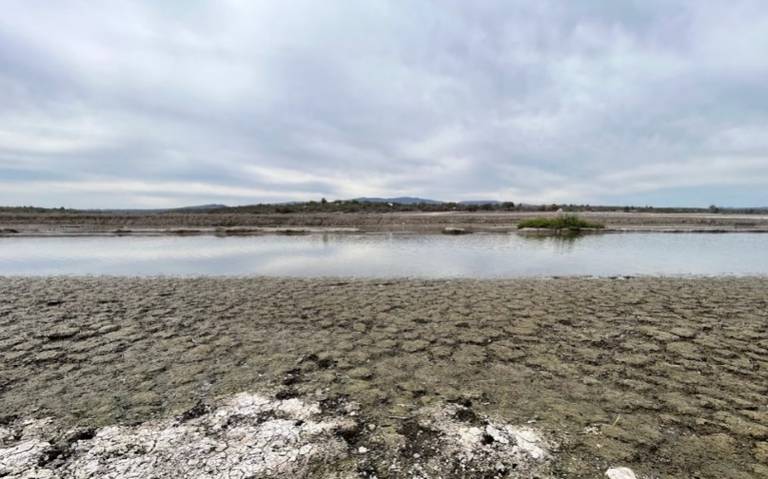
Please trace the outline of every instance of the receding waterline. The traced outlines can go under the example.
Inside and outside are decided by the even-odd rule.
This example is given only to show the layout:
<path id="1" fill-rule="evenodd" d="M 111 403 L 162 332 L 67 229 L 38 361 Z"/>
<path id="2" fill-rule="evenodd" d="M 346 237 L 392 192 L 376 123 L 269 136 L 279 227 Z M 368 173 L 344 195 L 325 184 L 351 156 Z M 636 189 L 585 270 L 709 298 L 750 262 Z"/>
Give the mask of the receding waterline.
<path id="1" fill-rule="evenodd" d="M 192 276 L 249 275 L 299 277 L 344 277 L 503 278 L 578 275 L 602 276 L 644 275 L 768 275 L 768 234 L 645 234 L 588 235 L 577 237 L 529 237 L 513 234 L 483 234 L 456 236 L 434 235 L 379 235 L 317 234 L 302 236 L 194 237 L 79 237 L 0 238 L 0 275 L 118 275 L 141 276 L 171 275 Z"/>

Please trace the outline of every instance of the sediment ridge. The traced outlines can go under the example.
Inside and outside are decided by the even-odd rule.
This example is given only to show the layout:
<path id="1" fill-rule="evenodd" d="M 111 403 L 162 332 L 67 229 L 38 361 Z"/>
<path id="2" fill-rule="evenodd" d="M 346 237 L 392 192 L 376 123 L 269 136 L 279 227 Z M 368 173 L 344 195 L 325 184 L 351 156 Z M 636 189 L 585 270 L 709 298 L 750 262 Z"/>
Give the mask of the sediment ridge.
<path id="1" fill-rule="evenodd" d="M 517 231 L 517 224 L 525 219 L 556 216 L 557 212 L 459 212 L 325 213 L 261 214 L 237 213 L 129 213 L 0 213 L 0 236 L 79 235 L 147 235 L 170 234 L 182 235 L 203 234 L 237 235 L 282 233 L 289 234 L 320 232 L 400 232 L 429 233 L 447 230 L 468 232 L 506 232 Z M 603 232 L 768 232 L 768 214 L 754 214 L 582 212 L 578 215 L 588 221 L 604 225 Z"/>

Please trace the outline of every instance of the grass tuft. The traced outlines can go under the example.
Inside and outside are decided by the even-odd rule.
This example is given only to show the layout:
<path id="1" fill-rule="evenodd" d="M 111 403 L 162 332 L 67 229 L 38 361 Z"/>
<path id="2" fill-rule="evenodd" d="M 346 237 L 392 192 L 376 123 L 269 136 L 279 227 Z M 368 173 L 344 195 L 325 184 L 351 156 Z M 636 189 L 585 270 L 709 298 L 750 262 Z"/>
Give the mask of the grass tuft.
<path id="1" fill-rule="evenodd" d="M 571 214 L 569 215 L 563 215 L 551 218 L 534 218 L 522 221 L 517 225 L 518 229 L 529 228 L 578 231 L 582 229 L 600 229 L 604 227 L 602 224 L 589 222 L 575 215 Z"/>

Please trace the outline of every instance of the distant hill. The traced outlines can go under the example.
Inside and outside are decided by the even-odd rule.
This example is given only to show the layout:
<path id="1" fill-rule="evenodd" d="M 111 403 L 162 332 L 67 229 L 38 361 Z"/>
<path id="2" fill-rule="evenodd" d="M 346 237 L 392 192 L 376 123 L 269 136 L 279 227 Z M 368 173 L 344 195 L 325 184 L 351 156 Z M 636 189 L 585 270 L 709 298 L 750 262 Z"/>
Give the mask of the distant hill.
<path id="1" fill-rule="evenodd" d="M 422 204 L 438 205 L 448 203 L 444 201 L 414 197 L 398 197 L 390 198 L 368 197 L 363 197 L 361 198 L 356 198 L 352 201 L 357 201 L 363 203 L 388 203 L 408 205 Z M 503 202 L 495 200 L 467 200 L 456 202 L 457 204 L 470 206 L 489 205 L 499 205 Z"/>
<path id="2" fill-rule="evenodd" d="M 303 213 L 424 211 L 429 212 L 462 211 L 538 211 L 542 212 L 562 210 L 570 212 L 586 212 L 617 211 L 626 212 L 736 214 L 768 214 L 768 207 L 663 207 L 641 206 L 552 204 L 535 204 L 520 202 L 504 202 L 493 200 L 466 200 L 458 202 L 449 202 L 417 197 L 362 197 L 348 200 L 316 201 L 299 201 L 278 203 L 229 206 L 218 204 L 205 204 L 174 208 L 136 209 L 115 208 L 95 209 L 50 208 L 26 206 L 0 206 L 0 215 L 23 214 L 69 215 L 83 213 L 105 215 L 180 214 L 268 214 Z"/>
<path id="3" fill-rule="evenodd" d="M 458 204 L 465 205 L 499 205 L 503 203 L 501 201 L 493 200 L 466 200 L 464 201 L 459 201 Z"/>
<path id="4" fill-rule="evenodd" d="M 366 197 L 352 199 L 353 201 L 357 201 L 361 203 L 382 203 L 405 204 L 439 204 L 443 203 L 442 201 L 413 197 L 400 197 L 388 198 Z"/>
<path id="5" fill-rule="evenodd" d="M 204 212 L 229 208 L 227 205 L 215 204 L 207 204 L 203 205 L 198 205 L 182 207 L 172 208 L 137 209 L 91 209 L 77 210 L 82 212 L 101 213 L 132 214 L 157 213 L 178 212 Z"/>
<path id="6" fill-rule="evenodd" d="M 169 211 L 203 211 L 219 209 L 228 208 L 228 205 L 218 204 L 204 204 L 206 205 L 189 206 L 185 207 L 173 208 L 166 210 Z"/>

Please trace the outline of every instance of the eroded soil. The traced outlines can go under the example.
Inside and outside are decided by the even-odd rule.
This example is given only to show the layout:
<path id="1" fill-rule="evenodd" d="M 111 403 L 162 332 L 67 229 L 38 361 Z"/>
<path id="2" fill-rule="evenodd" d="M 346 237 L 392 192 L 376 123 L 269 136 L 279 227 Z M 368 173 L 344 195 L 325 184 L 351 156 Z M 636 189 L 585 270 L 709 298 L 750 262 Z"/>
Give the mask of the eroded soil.
<path id="1" fill-rule="evenodd" d="M 169 427 L 168 418 L 204 411 L 214 410 L 217 402 L 244 392 L 269 391 L 270 400 L 318 404 L 319 424 L 354 417 L 356 427 L 333 431 L 342 450 L 338 467 L 361 477 L 411 477 L 413 469 L 390 469 L 393 460 L 414 467 L 447 450 L 441 444 L 457 430 L 435 425 L 436 419 L 450 412 L 454 424 L 466 424 L 472 438 L 493 449 L 503 442 L 492 438 L 500 424 L 529 427 L 553 446 L 546 472 L 553 477 L 600 477 L 608 467 L 629 466 L 642 478 L 768 478 L 768 278 L 669 279 L 643 278 L 477 281 L 232 279 L 0 278 L 0 427 L 7 431 L 48 417 L 55 431 L 106 428 Z M 472 472 L 451 466 L 448 477 L 474 477 Z M 15 447 L 22 438 L 9 433 L 2 446 Z M 510 468 L 488 472 L 515 478 Z M 437 477 L 425 467 L 422 477 Z"/>

